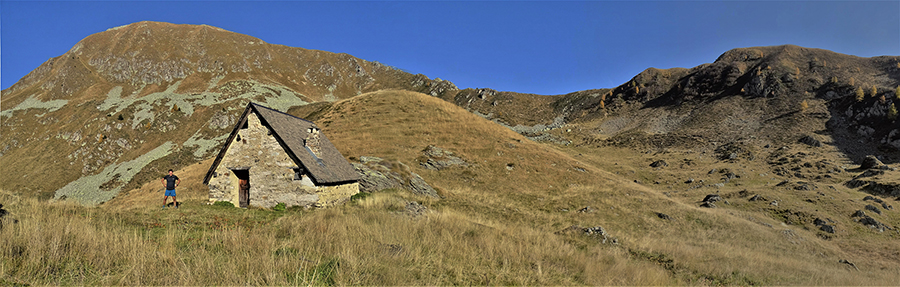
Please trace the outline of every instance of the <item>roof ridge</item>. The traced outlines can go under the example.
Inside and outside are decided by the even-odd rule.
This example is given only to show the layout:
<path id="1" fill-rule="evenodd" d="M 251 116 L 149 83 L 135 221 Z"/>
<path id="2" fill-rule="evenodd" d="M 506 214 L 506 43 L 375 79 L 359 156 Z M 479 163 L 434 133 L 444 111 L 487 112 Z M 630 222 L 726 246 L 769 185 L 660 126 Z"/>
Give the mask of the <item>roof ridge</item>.
<path id="1" fill-rule="evenodd" d="M 251 101 L 252 102 L 248 103 L 256 108 L 263 108 L 267 110 L 271 111 L 287 116 L 304 121 L 312 124 L 316 126 L 317 128 L 317 125 L 313 122 L 293 115 L 283 112 L 255 103 Z"/>

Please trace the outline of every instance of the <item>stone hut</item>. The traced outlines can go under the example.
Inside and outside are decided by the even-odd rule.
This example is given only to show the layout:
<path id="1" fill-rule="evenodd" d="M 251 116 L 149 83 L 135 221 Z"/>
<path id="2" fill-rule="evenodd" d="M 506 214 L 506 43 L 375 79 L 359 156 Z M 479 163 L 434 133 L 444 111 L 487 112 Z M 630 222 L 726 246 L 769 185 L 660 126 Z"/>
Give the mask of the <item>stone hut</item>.
<path id="1" fill-rule="evenodd" d="M 313 122 L 296 117 L 253 103 L 249 103 L 209 169 L 203 181 L 209 188 L 209 202 L 226 201 L 241 207 L 255 206 L 268 208 L 284 202 L 287 206 L 325 207 L 344 202 L 359 192 L 358 173 Z"/>

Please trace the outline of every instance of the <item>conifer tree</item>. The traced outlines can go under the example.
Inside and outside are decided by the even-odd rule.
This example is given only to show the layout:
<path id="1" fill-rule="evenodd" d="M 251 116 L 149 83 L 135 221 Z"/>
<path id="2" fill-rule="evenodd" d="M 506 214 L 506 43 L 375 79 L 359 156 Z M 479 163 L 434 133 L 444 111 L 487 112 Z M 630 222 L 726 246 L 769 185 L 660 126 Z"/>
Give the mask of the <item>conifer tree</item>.
<path id="1" fill-rule="evenodd" d="M 859 102 L 863 101 L 865 96 L 865 92 L 863 91 L 862 87 L 861 87 L 856 90 L 856 97 L 855 97 L 857 102 Z"/>

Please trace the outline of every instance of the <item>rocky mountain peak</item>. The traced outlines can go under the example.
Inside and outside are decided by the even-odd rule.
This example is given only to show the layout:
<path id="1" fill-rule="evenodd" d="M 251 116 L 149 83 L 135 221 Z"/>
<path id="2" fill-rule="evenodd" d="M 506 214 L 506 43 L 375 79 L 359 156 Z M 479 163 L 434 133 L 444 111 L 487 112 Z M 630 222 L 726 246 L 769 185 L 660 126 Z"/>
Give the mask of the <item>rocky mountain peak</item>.
<path id="1" fill-rule="evenodd" d="M 124 94 L 144 95 L 165 90 L 178 82 L 177 91 L 184 93 L 219 92 L 216 88 L 231 81 L 240 80 L 280 86 L 307 97 L 309 101 L 331 101 L 354 96 L 369 91 L 391 88 L 414 90 L 440 88 L 428 92 L 437 95 L 458 90 L 449 81 L 432 81 L 426 77 L 418 77 L 383 64 L 364 60 L 349 55 L 269 44 L 257 38 L 205 25 L 189 25 L 145 21 L 109 29 L 84 38 L 63 55 L 50 59 L 3 93 L 5 109 L 7 102 L 14 105 L 33 95 L 39 100 L 78 99 L 85 101 L 104 95 L 112 88 L 121 86 Z"/>

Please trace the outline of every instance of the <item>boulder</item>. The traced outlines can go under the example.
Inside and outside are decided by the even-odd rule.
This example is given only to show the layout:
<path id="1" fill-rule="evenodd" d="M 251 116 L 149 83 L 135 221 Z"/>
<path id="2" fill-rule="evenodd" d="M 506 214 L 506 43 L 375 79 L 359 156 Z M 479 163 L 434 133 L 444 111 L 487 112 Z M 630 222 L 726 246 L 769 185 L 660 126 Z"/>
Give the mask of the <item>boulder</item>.
<path id="1" fill-rule="evenodd" d="M 673 220 L 675 219 L 666 214 L 657 212 L 656 214 L 657 216 L 658 217 L 665 220 Z"/>
<path id="2" fill-rule="evenodd" d="M 821 147 L 822 143 L 818 140 L 809 135 L 805 135 L 799 139 L 799 143 L 803 143 L 813 147 Z"/>
<path id="3" fill-rule="evenodd" d="M 651 163 L 650 166 L 655 168 L 666 167 L 668 166 L 667 162 L 663 160 L 658 160 Z"/>
<path id="4" fill-rule="evenodd" d="M 708 194 L 702 201 L 703 202 L 712 203 L 723 200 L 722 199 L 722 197 L 720 195 L 716 194 Z"/>
<path id="5" fill-rule="evenodd" d="M 844 185 L 847 186 L 849 188 L 858 188 L 864 186 L 865 186 L 871 183 L 870 181 L 861 180 L 855 179 L 849 181 Z"/>
<path id="6" fill-rule="evenodd" d="M 577 210 L 578 213 L 591 213 L 595 211 L 596 210 L 589 206 L 587 206 L 581 209 Z"/>
<path id="7" fill-rule="evenodd" d="M 868 210 L 875 212 L 875 213 L 880 215 L 882 212 L 875 206 L 871 205 L 867 205 L 866 204 L 865 209 Z"/>
<path id="8" fill-rule="evenodd" d="M 860 167 L 862 169 L 867 169 L 880 168 L 885 165 L 876 157 L 872 155 L 867 155 L 863 160 Z"/>
<path id="9" fill-rule="evenodd" d="M 882 199 L 876 198 L 872 196 L 865 196 L 863 199 L 863 201 L 873 201 L 877 203 L 884 203 Z"/>
<path id="10" fill-rule="evenodd" d="M 822 231 L 829 233 L 835 233 L 835 226 L 832 224 L 828 224 L 834 222 L 828 222 L 820 218 L 816 218 L 814 221 L 814 225 L 818 226 Z M 830 218 L 828 221 L 831 221 Z"/>
<path id="11" fill-rule="evenodd" d="M 700 206 L 700 207 L 709 208 L 715 208 L 717 207 L 714 203 L 710 202 L 703 202 Z"/>
<path id="12" fill-rule="evenodd" d="M 844 259 L 842 259 L 838 262 L 841 263 L 846 264 L 851 267 L 858 271 L 859 271 L 859 268 L 853 263 Z"/>

